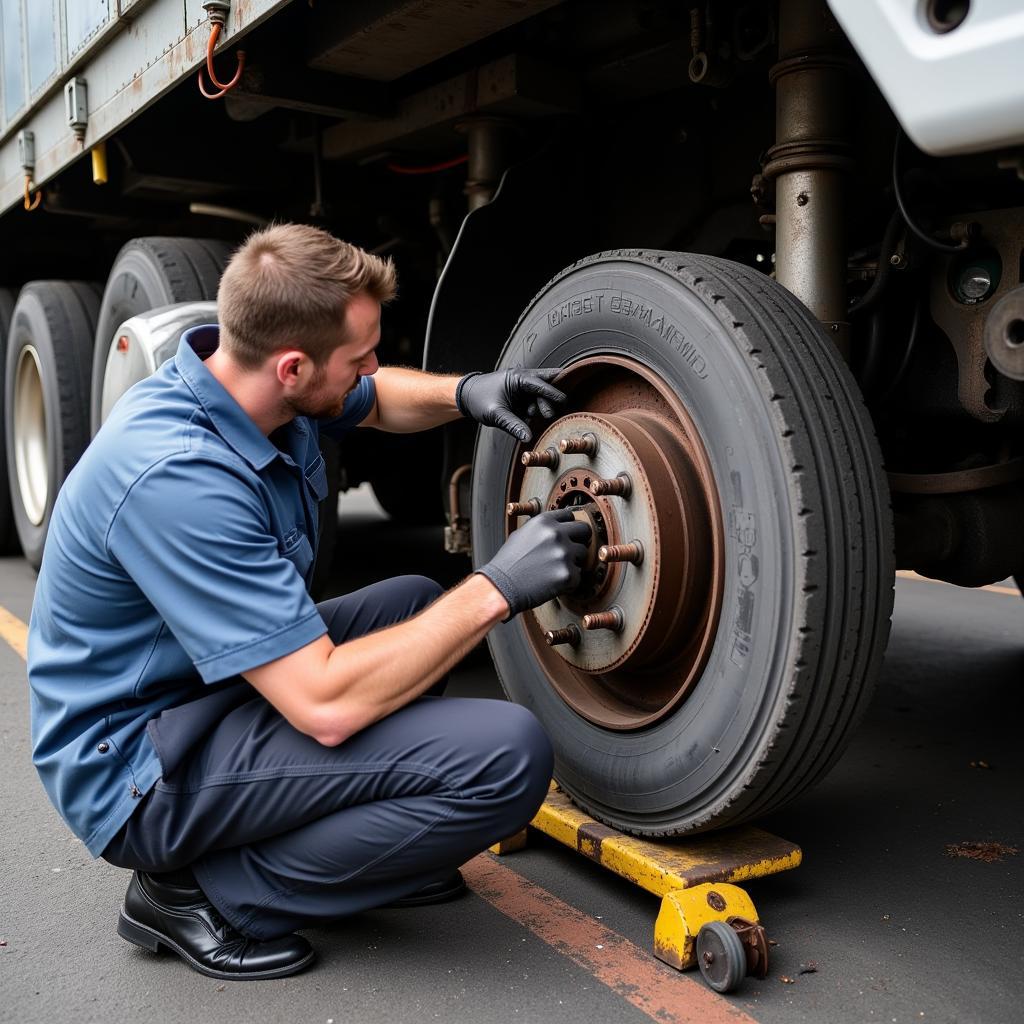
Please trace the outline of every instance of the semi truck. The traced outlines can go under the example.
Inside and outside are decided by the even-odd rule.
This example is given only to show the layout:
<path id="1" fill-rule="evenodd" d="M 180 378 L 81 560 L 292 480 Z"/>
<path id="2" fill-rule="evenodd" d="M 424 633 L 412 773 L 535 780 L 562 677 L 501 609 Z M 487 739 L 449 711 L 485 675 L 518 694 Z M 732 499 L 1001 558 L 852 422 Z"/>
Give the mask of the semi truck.
<path id="1" fill-rule="evenodd" d="M 567 401 L 553 420 L 535 419 L 529 445 L 461 422 L 409 439 L 356 430 L 328 455 L 333 488 L 323 512 L 318 564 L 329 565 L 338 490 L 368 481 L 393 517 L 442 524 L 451 556 L 478 565 L 537 510 L 569 506 L 594 536 L 581 589 L 493 630 L 489 647 L 506 696 L 532 709 L 554 741 L 558 784 L 592 816 L 622 831 L 655 838 L 719 828 L 773 812 L 811 787 L 839 758 L 872 694 L 888 636 L 897 568 L 970 587 L 1024 574 L 1024 147 L 1024 79 L 1018 74 L 1024 10 L 1011 0 L 236 0 L 0 0 L 0 396 L 0 539 L 37 567 L 59 486 L 122 393 L 173 354 L 184 327 L 216 319 L 216 283 L 232 250 L 253 227 L 275 221 L 313 222 L 396 263 L 401 295 L 385 312 L 380 360 L 449 374 L 513 367 L 558 367 Z"/>

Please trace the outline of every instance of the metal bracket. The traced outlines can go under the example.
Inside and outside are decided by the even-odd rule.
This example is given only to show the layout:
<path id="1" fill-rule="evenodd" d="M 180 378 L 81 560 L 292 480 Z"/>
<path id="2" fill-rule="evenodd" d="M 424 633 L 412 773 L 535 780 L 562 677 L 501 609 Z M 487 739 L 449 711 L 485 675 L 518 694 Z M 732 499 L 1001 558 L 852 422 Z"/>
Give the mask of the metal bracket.
<path id="1" fill-rule="evenodd" d="M 66 117 L 68 125 L 72 130 L 80 143 L 84 140 L 88 121 L 88 109 L 87 86 L 86 80 L 80 76 L 75 76 L 66 83 L 64 89 Z"/>
<path id="2" fill-rule="evenodd" d="M 35 157 L 34 132 L 30 130 L 23 130 L 18 133 L 17 139 L 19 159 L 24 173 L 31 175 L 34 174 L 35 166 Z"/>

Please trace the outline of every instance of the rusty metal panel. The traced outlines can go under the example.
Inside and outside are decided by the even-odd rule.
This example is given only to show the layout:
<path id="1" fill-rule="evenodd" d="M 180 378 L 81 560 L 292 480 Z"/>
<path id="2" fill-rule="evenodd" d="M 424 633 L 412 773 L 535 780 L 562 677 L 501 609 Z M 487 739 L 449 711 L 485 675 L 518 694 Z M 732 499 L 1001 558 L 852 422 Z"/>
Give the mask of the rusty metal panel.
<path id="1" fill-rule="evenodd" d="M 31 130 L 35 136 L 35 182 L 41 185 L 75 161 L 87 155 L 90 148 L 113 133 L 193 72 L 204 59 L 208 32 L 205 14 L 195 0 L 136 0 L 126 7 L 128 0 L 109 0 L 109 17 L 88 37 L 86 47 L 53 79 L 37 103 L 6 124 L 0 139 L 0 213 L 21 201 L 23 194 L 23 172 L 18 153 L 17 134 L 21 129 Z M 291 0 L 235 0 L 224 34 L 226 46 L 287 5 Z M 86 80 L 88 91 L 88 124 L 83 142 L 78 141 L 67 124 L 62 86 L 72 72 Z"/>
<path id="2" fill-rule="evenodd" d="M 310 36 L 310 67 L 383 81 L 390 81 L 558 4 L 562 0 L 463 0 L 457 3 L 446 0 L 355 0 L 341 4 L 320 4 L 315 7 Z"/>

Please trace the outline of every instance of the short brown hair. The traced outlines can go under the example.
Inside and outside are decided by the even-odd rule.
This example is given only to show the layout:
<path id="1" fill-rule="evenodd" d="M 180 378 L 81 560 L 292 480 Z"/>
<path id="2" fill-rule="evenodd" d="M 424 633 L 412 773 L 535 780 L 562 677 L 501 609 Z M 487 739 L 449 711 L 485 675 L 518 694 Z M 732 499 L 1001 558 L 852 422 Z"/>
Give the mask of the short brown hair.
<path id="1" fill-rule="evenodd" d="M 279 349 L 292 345 L 307 353 L 319 367 L 342 341 L 341 330 L 347 304 L 355 294 L 365 293 L 384 304 L 396 294 L 396 271 L 391 261 L 380 258 L 315 227 L 298 224 L 276 224 L 253 233 L 232 256 L 221 279 L 217 298 L 222 347 L 241 365 L 253 370 Z"/>

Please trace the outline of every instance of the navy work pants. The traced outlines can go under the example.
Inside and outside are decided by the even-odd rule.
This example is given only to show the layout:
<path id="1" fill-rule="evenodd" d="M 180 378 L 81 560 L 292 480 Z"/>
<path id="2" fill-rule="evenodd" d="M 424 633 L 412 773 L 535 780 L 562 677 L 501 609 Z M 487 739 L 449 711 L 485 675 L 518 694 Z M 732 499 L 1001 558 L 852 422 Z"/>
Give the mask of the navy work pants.
<path id="1" fill-rule="evenodd" d="M 523 829 L 546 796 L 553 765 L 552 745 L 532 712 L 502 700 L 441 698 L 444 679 L 426 694 L 332 748 L 297 731 L 243 680 L 238 684 L 241 702 L 216 719 L 199 745 L 147 795 L 101 856 L 120 867 L 159 872 L 189 866 L 209 899 L 230 923 L 244 933 L 262 940 L 391 902 L 445 876 L 490 845 Z M 439 586 L 424 578 L 406 575 L 318 605 L 335 644 L 410 617 L 440 594 Z"/>

